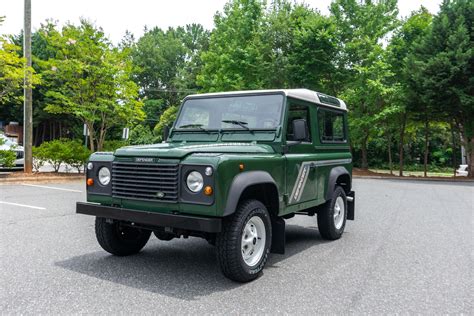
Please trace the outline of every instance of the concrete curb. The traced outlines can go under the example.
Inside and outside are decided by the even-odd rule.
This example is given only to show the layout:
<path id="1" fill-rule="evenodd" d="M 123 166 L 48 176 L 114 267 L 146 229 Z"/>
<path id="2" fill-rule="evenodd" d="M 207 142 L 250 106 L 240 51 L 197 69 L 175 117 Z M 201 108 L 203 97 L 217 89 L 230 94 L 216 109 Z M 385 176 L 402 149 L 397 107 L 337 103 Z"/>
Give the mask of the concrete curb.
<path id="1" fill-rule="evenodd" d="M 406 176 L 402 177 L 382 176 L 369 176 L 357 175 L 353 175 L 353 178 L 358 179 L 367 179 L 388 180 L 410 181 L 423 181 L 452 182 L 473 183 L 474 183 L 474 179 L 462 178 L 452 178 L 446 177 L 446 179 L 440 178 L 436 178 L 410 177 Z"/>
<path id="2" fill-rule="evenodd" d="M 60 182 L 65 181 L 75 181 L 84 180 L 86 175 L 82 174 L 81 175 L 63 176 L 59 176 L 29 177 L 0 177 L 0 183 L 7 184 L 18 183 L 41 182 L 52 182 L 56 181 Z"/>

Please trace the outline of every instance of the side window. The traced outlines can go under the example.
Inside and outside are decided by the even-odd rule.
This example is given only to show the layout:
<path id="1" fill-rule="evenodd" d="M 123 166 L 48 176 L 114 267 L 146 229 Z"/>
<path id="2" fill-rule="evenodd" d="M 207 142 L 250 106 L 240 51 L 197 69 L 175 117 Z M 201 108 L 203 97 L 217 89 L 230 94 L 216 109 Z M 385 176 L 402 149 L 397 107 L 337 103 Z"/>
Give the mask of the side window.
<path id="1" fill-rule="evenodd" d="M 343 113 L 323 109 L 319 107 L 318 112 L 318 118 L 319 130 L 320 138 L 321 142 L 344 142 L 347 138 L 345 134 L 344 121 L 344 117 Z"/>
<path id="2" fill-rule="evenodd" d="M 310 124 L 310 111 L 308 106 L 293 104 L 291 104 L 289 109 L 288 116 L 287 139 L 287 140 L 291 141 L 294 140 L 293 135 L 293 126 L 292 121 L 296 119 L 305 119 L 307 123 L 308 129 L 308 139 L 305 140 L 305 142 L 311 142 L 311 132 L 309 128 Z"/>

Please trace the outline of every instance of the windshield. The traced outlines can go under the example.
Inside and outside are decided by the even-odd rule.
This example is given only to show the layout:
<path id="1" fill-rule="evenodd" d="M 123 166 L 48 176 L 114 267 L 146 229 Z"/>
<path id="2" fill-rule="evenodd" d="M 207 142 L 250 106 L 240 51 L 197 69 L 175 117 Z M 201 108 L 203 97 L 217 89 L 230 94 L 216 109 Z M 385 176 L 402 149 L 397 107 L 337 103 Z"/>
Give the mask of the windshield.
<path id="1" fill-rule="evenodd" d="M 179 116 L 174 127 L 179 130 L 192 129 L 214 130 L 227 129 L 240 129 L 244 130 L 267 129 L 274 130 L 280 123 L 283 104 L 283 95 L 277 94 L 273 95 L 243 96 L 232 96 L 191 99 L 185 101 L 183 105 Z"/>

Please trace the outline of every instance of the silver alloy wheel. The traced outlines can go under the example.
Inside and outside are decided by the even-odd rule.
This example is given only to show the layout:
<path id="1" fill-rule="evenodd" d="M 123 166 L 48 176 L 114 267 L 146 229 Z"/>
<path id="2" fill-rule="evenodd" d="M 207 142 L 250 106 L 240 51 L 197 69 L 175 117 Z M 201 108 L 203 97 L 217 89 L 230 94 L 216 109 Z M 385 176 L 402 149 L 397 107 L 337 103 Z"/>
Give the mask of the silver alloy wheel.
<path id="1" fill-rule="evenodd" d="M 242 232 L 241 248 L 242 254 L 243 259 L 248 266 L 255 266 L 259 262 L 263 255 L 265 247 L 266 241 L 266 230 L 265 225 L 262 219 L 258 216 L 252 216 L 246 224 Z"/>
<path id="2" fill-rule="evenodd" d="M 339 230 L 342 226 L 344 221 L 345 215 L 345 204 L 343 198 L 340 196 L 337 197 L 334 207 L 334 212 L 333 216 L 335 227 L 335 228 Z"/>

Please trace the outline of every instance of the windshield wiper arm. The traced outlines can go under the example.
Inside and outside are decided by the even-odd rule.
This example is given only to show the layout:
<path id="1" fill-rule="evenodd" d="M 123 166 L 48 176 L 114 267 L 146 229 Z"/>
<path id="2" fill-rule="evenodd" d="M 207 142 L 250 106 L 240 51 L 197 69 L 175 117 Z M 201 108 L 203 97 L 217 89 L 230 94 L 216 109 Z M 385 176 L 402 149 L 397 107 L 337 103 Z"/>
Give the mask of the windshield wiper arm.
<path id="1" fill-rule="evenodd" d="M 177 128 L 197 128 L 202 130 L 206 130 L 202 127 L 202 124 L 184 124 L 186 125 L 182 125 Z"/>
<path id="2" fill-rule="evenodd" d="M 223 123 L 227 123 L 231 124 L 238 125 L 247 130 L 251 130 L 250 129 L 247 125 L 248 123 L 243 121 L 233 120 L 222 120 Z"/>

